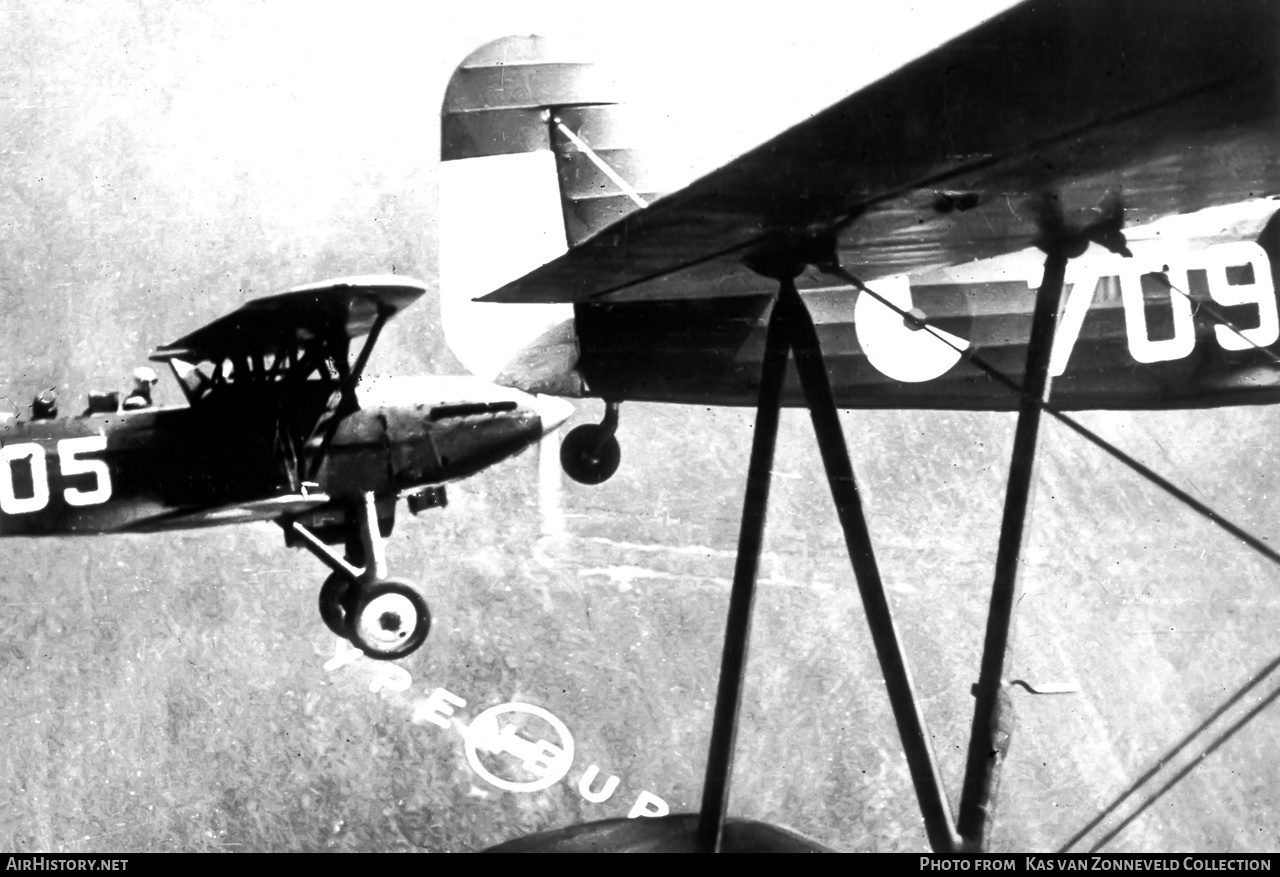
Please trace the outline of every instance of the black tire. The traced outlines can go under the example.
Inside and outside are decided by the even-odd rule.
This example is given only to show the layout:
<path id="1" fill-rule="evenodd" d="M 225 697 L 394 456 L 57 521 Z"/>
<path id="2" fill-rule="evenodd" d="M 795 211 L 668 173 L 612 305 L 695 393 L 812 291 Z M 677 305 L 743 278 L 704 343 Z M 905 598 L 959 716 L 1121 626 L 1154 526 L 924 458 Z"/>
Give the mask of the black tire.
<path id="1" fill-rule="evenodd" d="M 574 480 L 582 484 L 596 485 L 608 480 L 618 470 L 621 455 L 619 443 L 614 435 L 605 435 L 601 426 L 589 424 L 577 427 L 568 433 L 561 444 L 560 457 L 563 470 Z"/>
<path id="2" fill-rule="evenodd" d="M 319 609 L 321 617 L 327 627 L 337 636 L 347 639 L 347 612 L 351 605 L 349 597 L 351 586 L 347 578 L 335 572 L 325 579 L 319 593 Z"/>
<path id="3" fill-rule="evenodd" d="M 426 601 L 417 586 L 405 580 L 392 578 L 384 580 L 362 590 L 347 617 L 346 635 L 352 643 L 369 657 L 380 660 L 394 660 L 408 655 L 417 650 L 425 641 L 430 631 L 431 617 Z"/>

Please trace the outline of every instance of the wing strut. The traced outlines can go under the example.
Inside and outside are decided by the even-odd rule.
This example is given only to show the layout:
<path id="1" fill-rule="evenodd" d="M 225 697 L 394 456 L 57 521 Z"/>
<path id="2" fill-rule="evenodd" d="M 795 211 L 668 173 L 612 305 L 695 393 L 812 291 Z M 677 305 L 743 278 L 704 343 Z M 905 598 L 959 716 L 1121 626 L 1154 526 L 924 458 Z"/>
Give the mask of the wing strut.
<path id="1" fill-rule="evenodd" d="M 354 364 L 346 370 L 344 346 L 341 360 L 334 364 L 341 370 L 345 369 L 345 373 L 340 375 L 341 385 L 333 395 L 329 404 L 312 429 L 311 437 L 304 443 L 304 447 L 313 452 L 307 474 L 308 479 L 315 479 L 325 458 L 325 452 L 332 441 L 342 417 L 359 407 L 355 395 L 355 390 L 361 379 L 369 358 L 387 321 L 395 314 L 395 310 L 379 302 L 374 322 Z"/>
<path id="2" fill-rule="evenodd" d="M 953 851 L 958 846 L 940 776 L 880 575 L 814 323 L 797 292 L 791 272 L 780 276 L 780 289 L 770 317 L 735 575 L 731 592 L 727 626 L 697 838 L 699 851 L 718 851 L 722 837 L 733 750 L 745 665 L 756 574 L 763 535 L 778 420 L 779 400 L 788 351 L 793 351 L 830 485 L 925 824 L 930 845 L 937 852 Z"/>
<path id="3" fill-rule="evenodd" d="M 1049 249 L 1032 319 L 1026 369 L 1016 429 L 978 683 L 957 827 L 966 849 L 983 851 L 993 818 L 1001 764 L 1008 749 L 1013 726 L 1012 701 L 1002 680 L 1018 584 L 1019 563 L 1023 548 L 1026 518 L 1031 496 L 1040 416 L 1050 391 L 1049 367 L 1068 257 L 1061 248 Z"/>
<path id="4" fill-rule="evenodd" d="M 1040 207 L 1040 248 L 1047 254 L 1043 278 L 1037 292 L 979 678 L 958 821 L 954 829 L 937 765 L 880 575 L 816 329 L 793 280 L 808 263 L 842 275 L 830 241 L 819 239 L 781 240 L 747 255 L 748 267 L 781 282 L 768 327 L 746 494 L 697 837 L 699 851 L 718 851 L 722 837 L 760 549 L 762 542 L 779 413 L 779 403 L 788 351 L 794 352 L 797 372 L 816 436 L 930 844 L 937 853 L 984 850 L 991 825 L 999 772 L 1012 729 L 1012 705 L 1003 679 L 1033 477 L 1040 415 L 1047 407 L 1050 361 L 1068 259 L 1083 253 L 1091 241 L 1129 256 L 1123 233 L 1123 210 L 1117 194 L 1104 203 L 1099 219 L 1080 230 L 1068 229 L 1056 198 L 1046 194 Z"/>
<path id="5" fill-rule="evenodd" d="M 975 704 L 957 824 L 964 851 L 984 851 L 991 830 L 1002 762 L 1008 749 L 1013 726 L 1012 702 L 1003 676 L 1018 585 L 1020 561 L 1033 482 L 1040 415 L 1047 408 L 1051 384 L 1049 368 L 1060 309 L 1067 261 L 1083 253 L 1092 242 L 1120 255 L 1131 257 L 1123 231 L 1125 214 L 1118 190 L 1104 198 L 1097 219 L 1080 229 L 1069 228 L 1056 195 L 1046 193 L 1038 203 L 1039 247 L 1047 256 L 1033 314 L 1017 422 L 978 683 L 974 686 Z"/>

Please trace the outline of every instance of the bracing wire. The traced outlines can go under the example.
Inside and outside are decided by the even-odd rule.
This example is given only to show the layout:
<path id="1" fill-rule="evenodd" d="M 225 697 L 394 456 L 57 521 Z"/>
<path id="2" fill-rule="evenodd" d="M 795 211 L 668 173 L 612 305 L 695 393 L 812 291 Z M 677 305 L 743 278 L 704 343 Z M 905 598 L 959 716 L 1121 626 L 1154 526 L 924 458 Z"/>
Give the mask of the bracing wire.
<path id="1" fill-rule="evenodd" d="M 1220 528 L 1240 540 L 1273 563 L 1280 565 L 1280 554 L 1263 540 L 1231 521 L 1048 402 L 1037 401 L 1037 406 L 1056 420 Z M 828 270 L 850 283 L 859 291 L 867 294 L 897 314 L 912 328 L 925 331 L 957 353 L 988 376 L 1020 396 L 1023 389 L 1020 383 L 990 364 L 972 347 L 961 347 L 934 329 L 917 313 L 910 313 L 870 288 L 854 275 L 839 267 L 833 267 Z M 1214 308 L 1205 308 L 1211 317 L 1258 347 Z"/>

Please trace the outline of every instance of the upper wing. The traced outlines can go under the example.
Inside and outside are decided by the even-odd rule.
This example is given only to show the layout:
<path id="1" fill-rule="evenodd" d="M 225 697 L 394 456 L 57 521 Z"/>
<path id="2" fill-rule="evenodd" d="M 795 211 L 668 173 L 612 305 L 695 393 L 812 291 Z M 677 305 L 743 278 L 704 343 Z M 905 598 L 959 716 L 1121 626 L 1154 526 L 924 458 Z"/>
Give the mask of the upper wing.
<path id="1" fill-rule="evenodd" d="M 369 333 L 380 314 L 388 318 L 409 305 L 427 290 L 421 281 L 394 275 L 380 275 L 337 279 L 299 287 L 283 293 L 250 301 L 235 311 L 155 351 L 150 359 L 157 361 L 180 359 L 191 361 L 214 360 L 245 353 L 265 354 L 302 346 L 315 339 L 356 338 Z"/>
<path id="2" fill-rule="evenodd" d="M 835 234 L 840 262 L 866 279 L 985 258 L 1030 246 L 1037 235 L 1036 212 L 1027 200 L 1051 192 L 1068 208 L 1091 208 L 1119 190 L 1129 226 L 1166 215 L 1280 192 L 1280 150 L 1275 149 L 1280 111 L 1280 2 L 1256 0 L 1211 4 L 1196 0 L 1029 0 L 851 96 L 686 187 L 620 220 L 557 259 L 481 299 L 502 302 L 573 302 L 714 297 L 770 290 L 742 261 L 788 237 Z"/>

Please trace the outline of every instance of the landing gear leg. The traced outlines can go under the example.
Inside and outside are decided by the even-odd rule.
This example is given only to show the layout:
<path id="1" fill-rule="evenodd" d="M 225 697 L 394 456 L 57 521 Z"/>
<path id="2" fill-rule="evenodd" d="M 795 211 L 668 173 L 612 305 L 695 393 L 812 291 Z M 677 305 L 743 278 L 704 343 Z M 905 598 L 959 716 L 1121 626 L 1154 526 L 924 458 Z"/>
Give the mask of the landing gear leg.
<path id="1" fill-rule="evenodd" d="M 561 461 L 564 471 L 574 480 L 584 484 L 595 485 L 608 480 L 616 471 L 620 463 L 620 448 L 615 435 L 618 423 L 619 402 L 606 402 L 606 412 L 602 423 L 578 426 L 567 434 L 561 444 Z"/>
<path id="2" fill-rule="evenodd" d="M 355 510 L 356 528 L 349 549 L 349 556 L 362 564 L 358 567 L 342 557 L 298 522 L 292 521 L 284 525 L 290 534 L 333 571 L 321 588 L 319 599 L 320 614 L 325 623 L 335 634 L 348 639 L 368 656 L 379 660 L 392 660 L 407 656 L 422 645 L 430 630 L 431 616 L 425 599 L 416 583 L 400 578 L 388 578 L 383 538 L 380 532 L 374 494 L 366 493 Z"/>

